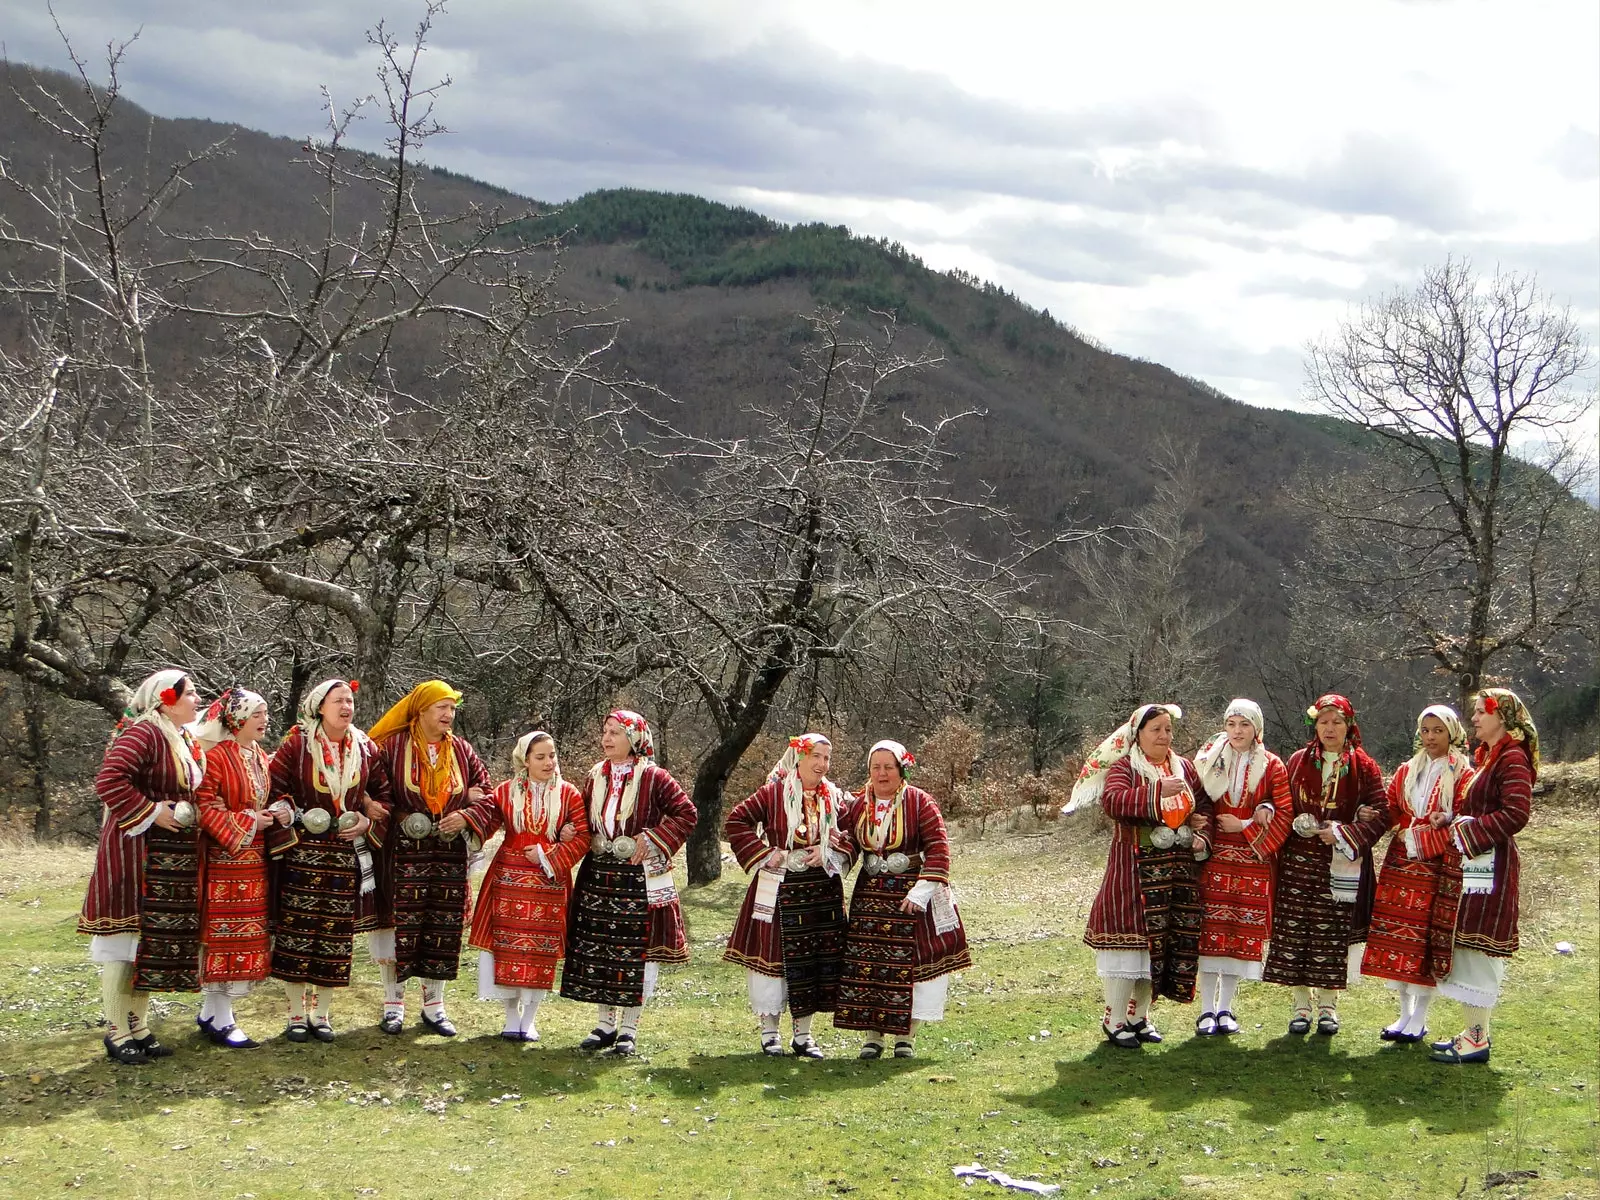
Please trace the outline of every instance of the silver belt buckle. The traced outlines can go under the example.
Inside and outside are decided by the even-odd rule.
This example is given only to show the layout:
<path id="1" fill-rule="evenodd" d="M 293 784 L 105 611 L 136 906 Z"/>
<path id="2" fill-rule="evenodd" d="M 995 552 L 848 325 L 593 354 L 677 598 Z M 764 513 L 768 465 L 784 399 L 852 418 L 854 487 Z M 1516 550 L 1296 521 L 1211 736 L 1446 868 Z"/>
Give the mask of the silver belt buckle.
<path id="1" fill-rule="evenodd" d="M 198 814 L 196 806 L 190 801 L 182 800 L 175 803 L 173 807 L 173 818 L 180 828 L 187 830 L 192 828 L 198 823 Z"/>
<path id="2" fill-rule="evenodd" d="M 340 830 L 348 830 L 354 827 L 361 819 L 363 814 L 352 810 L 347 810 L 340 815 L 337 823 Z"/>
<path id="3" fill-rule="evenodd" d="M 869 853 L 865 856 L 864 869 L 870 875 L 875 876 L 885 873 L 886 869 L 884 859 L 875 853 Z"/>
<path id="4" fill-rule="evenodd" d="M 900 851 L 888 855 L 884 861 L 885 867 L 889 873 L 897 875 L 907 873 L 911 868 L 910 857 Z"/>
<path id="5" fill-rule="evenodd" d="M 401 823 L 401 830 L 404 835 L 414 840 L 421 840 L 429 836 L 434 832 L 435 826 L 433 820 L 424 813 L 413 811 L 405 816 Z"/>
<path id="6" fill-rule="evenodd" d="M 1315 837 L 1320 828 L 1320 823 L 1313 814 L 1301 812 L 1294 817 L 1292 824 L 1293 831 L 1303 837 Z"/>
<path id="7" fill-rule="evenodd" d="M 806 867 L 807 849 L 796 848 L 789 851 L 786 861 L 786 869 L 790 871 L 803 871 Z"/>
<path id="8" fill-rule="evenodd" d="M 1178 846 L 1185 848 L 1191 847 L 1195 839 L 1194 830 L 1186 823 L 1174 831 L 1175 840 Z"/>
<path id="9" fill-rule="evenodd" d="M 612 840 L 609 847 L 609 851 L 613 857 L 620 861 L 626 862 L 631 860 L 637 848 L 637 843 L 635 839 L 629 836 L 623 835 Z"/>
<path id="10" fill-rule="evenodd" d="M 1165 850 L 1170 849 L 1177 843 L 1177 836 L 1174 830 L 1163 824 L 1155 827 L 1151 830 L 1149 838 L 1151 845 L 1158 850 Z"/>
<path id="11" fill-rule="evenodd" d="M 302 826 L 314 835 L 320 835 L 326 833 L 332 824 L 332 815 L 325 809 L 316 808 L 304 810 L 301 814 L 300 818 Z"/>

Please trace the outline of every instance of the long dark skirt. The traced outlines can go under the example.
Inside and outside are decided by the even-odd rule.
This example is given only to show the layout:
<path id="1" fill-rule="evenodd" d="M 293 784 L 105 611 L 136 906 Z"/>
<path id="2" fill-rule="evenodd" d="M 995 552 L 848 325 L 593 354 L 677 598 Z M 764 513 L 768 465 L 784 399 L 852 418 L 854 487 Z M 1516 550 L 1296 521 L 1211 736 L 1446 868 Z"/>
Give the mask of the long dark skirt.
<path id="1" fill-rule="evenodd" d="M 302 830 L 299 842 L 286 853 L 278 865 L 276 935 L 273 949 L 271 975 L 280 980 L 332 987 L 349 986 L 360 876 L 355 849 L 332 833 L 318 837 Z"/>
<path id="2" fill-rule="evenodd" d="M 1200 868 L 1189 848 L 1178 846 L 1164 851 L 1141 845 L 1136 857 L 1150 959 L 1153 994 L 1186 1004 L 1194 998 L 1203 914 L 1199 882 Z"/>
<path id="3" fill-rule="evenodd" d="M 560 992 L 564 998 L 599 1004 L 632 1007 L 642 1004 L 650 919 L 643 867 L 591 855 L 583 860 L 569 905 L 566 956 Z"/>
<path id="4" fill-rule="evenodd" d="M 133 988 L 141 992 L 193 992 L 199 990 L 201 928 L 199 874 L 202 856 L 196 830 L 170 831 L 154 825 L 145 833 L 146 851 L 140 918 L 140 935 L 134 971 Z"/>
<path id="5" fill-rule="evenodd" d="M 447 841 L 431 836 L 416 840 L 397 834 L 392 849 L 392 910 L 395 922 L 396 978 L 401 981 L 414 977 L 450 981 L 457 977 L 468 899 L 465 840 L 458 838 Z"/>
<path id="6" fill-rule="evenodd" d="M 916 933 L 919 915 L 900 912 L 900 904 L 916 881 L 915 873 L 859 877 L 852 896 L 844 964 L 838 987 L 834 1024 L 836 1028 L 872 1031 L 904 1036 L 910 1033 L 913 991 L 917 961 Z"/>
<path id="7" fill-rule="evenodd" d="M 844 951 L 846 921 L 841 880 L 818 867 L 787 873 L 779 889 L 775 919 L 778 926 L 787 999 L 791 1014 L 800 1017 L 835 1008 Z"/>
<path id="8" fill-rule="evenodd" d="M 1366 939 L 1374 889 L 1369 863 L 1365 866 L 1356 904 L 1338 902 L 1332 896 L 1329 866 L 1333 848 L 1313 838 L 1291 836 L 1280 852 L 1273 908 L 1272 936 L 1263 973 L 1264 982 L 1337 991 L 1348 986 L 1348 947 Z"/>

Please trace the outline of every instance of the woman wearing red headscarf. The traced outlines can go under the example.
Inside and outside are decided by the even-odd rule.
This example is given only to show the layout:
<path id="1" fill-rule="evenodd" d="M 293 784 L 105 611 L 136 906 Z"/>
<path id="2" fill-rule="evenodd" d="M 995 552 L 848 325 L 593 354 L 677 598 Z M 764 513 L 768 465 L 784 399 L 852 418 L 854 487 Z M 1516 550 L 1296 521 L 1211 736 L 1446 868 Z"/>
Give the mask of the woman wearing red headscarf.
<path id="1" fill-rule="evenodd" d="M 672 879 L 671 860 L 695 826 L 696 810 L 681 785 L 653 760 L 655 749 L 650 726 L 638 712 L 618 709 L 607 716 L 600 735 L 604 758 L 592 767 L 583 790 L 591 830 L 590 853 L 583 859 L 570 901 L 566 959 L 560 992 L 563 997 L 597 1004 L 598 1025 L 578 1045 L 582 1051 L 608 1050 L 617 1055 L 635 1054 L 637 1028 L 643 1005 L 654 992 L 661 963 L 686 963 L 689 957 L 681 907 Z"/>
<path id="2" fill-rule="evenodd" d="M 1339 1031 L 1337 996 L 1358 974 L 1372 909 L 1375 878 L 1370 849 L 1385 830 L 1382 770 L 1362 749 L 1353 705 L 1341 694 L 1323 694 L 1306 713 L 1314 735 L 1287 763 L 1293 808 L 1292 833 L 1280 851 L 1273 904 L 1272 935 L 1263 980 L 1292 987 L 1294 1008 L 1288 1028 L 1291 1035 L 1305 1035 L 1314 1024 L 1318 1033 L 1331 1036 Z"/>
<path id="3" fill-rule="evenodd" d="M 1105 995 L 1102 1031 L 1114 1046 L 1132 1049 L 1163 1040 L 1148 1018 L 1149 1005 L 1157 994 L 1184 1004 L 1194 999 L 1203 913 L 1200 892 L 1200 863 L 1209 855 L 1211 800 L 1191 762 L 1171 752 L 1174 720 L 1183 715 L 1177 705 L 1147 704 L 1135 710 L 1126 723 L 1104 740 L 1084 764 L 1065 813 L 1098 802 L 1115 824 L 1104 878 L 1089 915 L 1084 940 L 1094 951 Z"/>

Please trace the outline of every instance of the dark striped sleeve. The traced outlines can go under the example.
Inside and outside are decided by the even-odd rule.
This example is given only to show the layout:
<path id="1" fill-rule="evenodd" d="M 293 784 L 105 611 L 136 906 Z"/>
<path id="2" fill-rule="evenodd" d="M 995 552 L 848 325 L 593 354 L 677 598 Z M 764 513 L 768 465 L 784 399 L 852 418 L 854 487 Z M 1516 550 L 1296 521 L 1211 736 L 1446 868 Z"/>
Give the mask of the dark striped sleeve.
<path id="1" fill-rule="evenodd" d="M 95 781 L 96 794 L 110 812 L 119 829 L 124 831 L 136 828 L 150 819 L 156 806 L 140 788 L 136 780 L 138 773 L 149 766 L 153 753 L 164 753 L 166 749 L 162 736 L 146 724 L 134 724 L 119 733 L 109 747 Z"/>

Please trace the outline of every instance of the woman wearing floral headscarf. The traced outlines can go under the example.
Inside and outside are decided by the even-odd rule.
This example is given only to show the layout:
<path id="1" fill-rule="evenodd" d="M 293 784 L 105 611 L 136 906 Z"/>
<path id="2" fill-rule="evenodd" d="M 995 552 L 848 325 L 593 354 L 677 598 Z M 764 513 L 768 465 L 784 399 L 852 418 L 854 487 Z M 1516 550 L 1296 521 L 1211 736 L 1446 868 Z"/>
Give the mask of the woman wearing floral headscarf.
<path id="1" fill-rule="evenodd" d="M 1275 855 L 1289 833 L 1291 817 L 1287 770 L 1279 757 L 1266 749 L 1262 741 L 1263 716 L 1259 705 L 1247 699 L 1234 699 L 1225 711 L 1224 728 L 1196 754 L 1195 768 L 1215 806 L 1212 852 L 1202 869 L 1201 890 L 1203 910 L 1198 966 L 1200 1015 L 1195 1026 L 1197 1035 L 1233 1035 L 1240 1030 L 1232 1005 L 1240 980 L 1261 980 L 1266 945 L 1271 935 L 1271 902 Z"/>
<path id="2" fill-rule="evenodd" d="M 554 738 L 538 729 L 522 736 L 511 751 L 513 778 L 497 786 L 491 796 L 468 809 L 466 820 L 482 843 L 503 827 L 507 834 L 487 872 L 475 906 L 469 944 L 479 950 L 479 1000 L 500 1000 L 505 1008 L 504 1040 L 537 1042 L 536 1013 L 553 986 L 556 966 L 563 956 L 573 870 L 588 850 L 590 831 L 581 792 L 561 777 Z"/>
<path id="3" fill-rule="evenodd" d="M 1440 837 L 1431 836 L 1433 814 L 1452 815 L 1459 807 L 1474 770 L 1464 750 L 1466 733 L 1457 713 L 1445 705 L 1431 705 L 1418 717 L 1413 758 L 1399 767 L 1388 787 L 1387 824 L 1395 830 L 1378 877 L 1369 934 L 1361 968 L 1363 975 L 1386 980 L 1399 997 L 1398 1018 L 1379 1035 L 1385 1041 L 1416 1043 L 1425 1038 L 1427 1014 L 1439 977 L 1448 974 L 1452 957 L 1456 909 L 1459 901 L 1459 870 L 1446 871 Z"/>
<path id="4" fill-rule="evenodd" d="M 97 852 L 77 930 L 91 936 L 90 960 L 101 964 L 106 1053 L 115 1063 L 136 1064 L 172 1053 L 153 1036 L 146 1021 L 150 991 L 197 991 L 199 954 L 198 845 L 192 822 L 180 824 L 179 815 L 191 807 L 205 772 L 205 752 L 186 727 L 195 719 L 199 695 L 186 672 L 172 668 L 151 674 L 137 689 L 109 745 L 94 785 L 104 810 Z M 156 875 L 156 887 L 146 890 L 146 871 Z"/>
<path id="5" fill-rule="evenodd" d="M 1084 940 L 1093 949 L 1106 996 L 1102 1032 L 1113 1045 L 1131 1049 L 1163 1040 L 1148 1018 L 1149 1005 L 1157 994 L 1185 1004 L 1194 998 L 1202 921 L 1199 864 L 1210 854 L 1212 802 L 1192 764 L 1171 751 L 1174 721 L 1183 715 L 1177 705 L 1148 704 L 1140 707 L 1085 762 L 1065 813 L 1098 802 L 1115 823 L 1104 878 L 1089 915 Z"/>
<path id="6" fill-rule="evenodd" d="M 1471 719 L 1479 744 L 1475 753 L 1477 772 L 1453 815 L 1437 814 L 1429 819 L 1447 871 L 1460 870 L 1462 896 L 1456 918 L 1454 949 L 1449 973 L 1439 981 L 1439 995 L 1460 1002 L 1467 1025 L 1456 1038 L 1432 1044 L 1432 1059 L 1449 1064 L 1488 1063 L 1490 1055 L 1490 1015 L 1499 999 L 1506 961 L 1518 948 L 1518 895 L 1520 867 L 1514 835 L 1525 826 L 1530 816 L 1532 790 L 1540 763 L 1538 731 L 1526 706 L 1516 694 L 1504 688 L 1488 688 L 1476 698 Z"/>
<path id="7" fill-rule="evenodd" d="M 681 907 L 672 879 L 671 860 L 695 826 L 696 811 L 684 789 L 667 771 L 655 764 L 653 735 L 646 720 L 635 711 L 618 709 L 607 716 L 600 735 L 604 758 L 592 767 L 583 790 L 591 832 L 590 851 L 580 867 L 570 902 L 566 960 L 560 992 L 565 998 L 597 1004 L 598 1025 L 578 1044 L 581 1050 L 633 1055 L 641 1009 L 655 990 L 661 963 L 685 963 L 689 958 Z"/>
<path id="8" fill-rule="evenodd" d="M 1314 732 L 1308 744 L 1295 752 L 1287 766 L 1293 805 L 1292 833 L 1280 851 L 1273 903 L 1272 934 L 1263 979 L 1293 988 L 1293 1010 L 1287 1031 L 1294 1036 L 1311 1031 L 1314 1002 L 1316 1032 L 1330 1036 L 1338 1032 L 1337 996 L 1357 974 L 1370 919 L 1375 879 L 1370 849 L 1384 831 L 1382 772 L 1362 748 L 1353 704 L 1342 695 L 1328 693 L 1306 711 Z"/>
<path id="9" fill-rule="evenodd" d="M 196 800 L 204 854 L 200 900 L 202 1004 L 197 1023 L 212 1043 L 229 1048 L 252 1048 L 259 1045 L 237 1026 L 232 1003 L 268 977 L 270 950 L 266 830 L 275 824 L 286 825 L 292 813 L 286 804 L 271 810 L 269 760 L 258 744 L 267 727 L 268 707 L 264 698 L 246 689 L 233 687 L 210 706 L 196 735 L 206 752 L 206 769 Z"/>
<path id="10" fill-rule="evenodd" d="M 745 966 L 751 1006 L 761 1023 L 761 1049 L 767 1055 L 783 1055 L 778 1023 L 786 1005 L 792 1014 L 794 1054 L 817 1059 L 824 1056 L 810 1030 L 815 1012 L 834 1011 L 846 929 L 842 880 L 854 857 L 839 821 L 849 797 L 826 776 L 831 763 L 831 742 L 822 734 L 808 733 L 792 739 L 764 785 L 728 813 L 723 833 L 742 868 L 756 871 L 732 931 L 724 959 Z"/>
<path id="11" fill-rule="evenodd" d="M 292 1042 L 332 1041 L 331 1008 L 333 991 L 349 987 L 358 910 L 363 899 L 376 893 L 377 872 L 374 854 L 388 839 L 389 775 L 375 745 L 354 723 L 357 682 L 327 678 L 302 696 L 297 720 L 270 762 L 273 795 L 291 807 L 292 825 L 269 834 L 269 849 L 277 865 L 272 976 L 284 984 L 288 1009 L 285 1037 Z"/>
<path id="12" fill-rule="evenodd" d="M 444 1010 L 445 983 L 457 978 L 464 921 L 468 905 L 467 840 L 459 836 L 467 827 L 466 811 L 489 796 L 492 780 L 472 745 L 452 732 L 462 694 L 443 680 L 431 680 L 418 684 L 368 731 L 386 765 L 391 789 L 391 825 L 389 837 L 378 858 L 378 885 L 374 895 L 375 924 L 368 943 L 386 989 L 380 1031 L 396 1035 L 403 1029 L 406 980 L 416 977 L 421 980 L 423 1028 L 442 1037 L 455 1037 L 458 1031 Z"/>
<path id="13" fill-rule="evenodd" d="M 934 797 L 907 783 L 907 771 L 916 761 L 900 742 L 883 739 L 868 752 L 869 783 L 850 802 L 840 822 L 847 836 L 863 853 L 863 864 L 853 891 L 834 1020 L 835 1028 L 867 1032 L 859 1058 L 881 1058 L 886 1035 L 894 1035 L 894 1057 L 913 1057 L 915 1034 L 924 1023 L 943 1020 L 950 976 L 973 966 L 964 929 L 949 887 L 950 850 L 946 828 Z"/>

